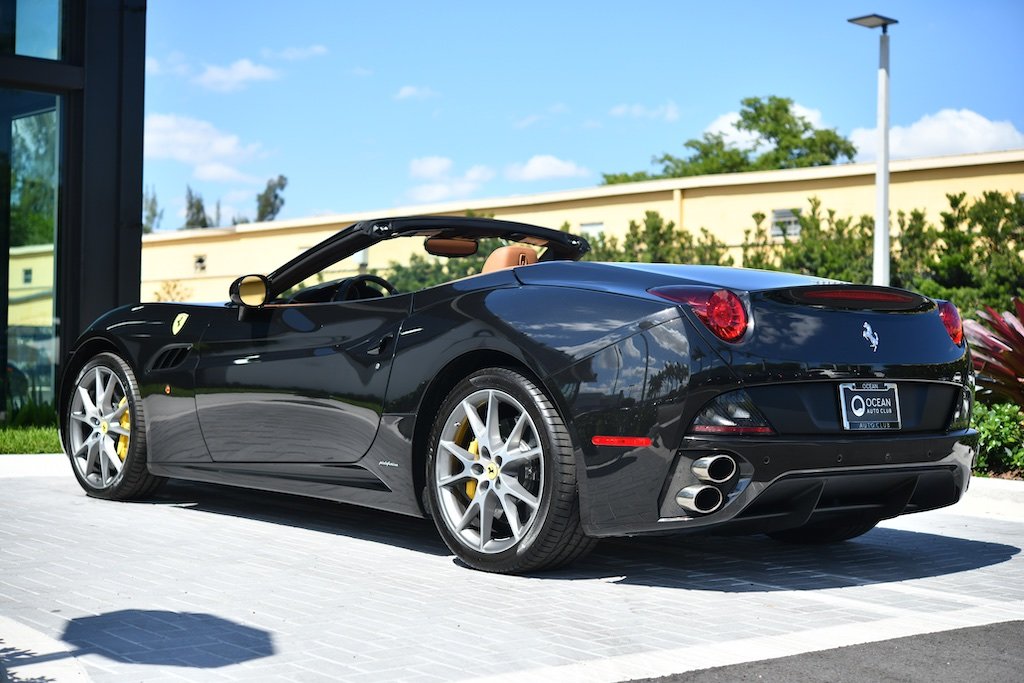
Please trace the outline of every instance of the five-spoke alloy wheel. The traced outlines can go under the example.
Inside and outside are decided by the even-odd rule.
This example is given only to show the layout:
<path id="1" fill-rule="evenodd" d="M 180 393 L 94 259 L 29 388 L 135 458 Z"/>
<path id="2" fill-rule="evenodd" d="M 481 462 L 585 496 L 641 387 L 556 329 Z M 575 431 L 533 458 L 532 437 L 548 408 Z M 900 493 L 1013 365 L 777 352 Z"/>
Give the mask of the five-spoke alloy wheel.
<path id="1" fill-rule="evenodd" d="M 593 543 L 580 529 L 574 460 L 570 437 L 559 414 L 542 390 L 527 377 L 506 368 L 492 368 L 476 372 L 453 389 L 441 407 L 433 430 L 429 457 L 427 497 L 432 516 L 445 542 L 464 562 L 478 569 L 500 572 L 523 572 L 567 563 L 589 550 Z"/>
<path id="2" fill-rule="evenodd" d="M 134 375 L 130 367 L 119 357 L 110 353 L 100 353 L 85 364 L 76 378 L 63 424 L 65 445 L 78 481 L 91 496 L 114 499 L 125 499 L 145 496 L 152 492 L 163 480 L 148 473 L 145 460 L 145 421 Z"/>

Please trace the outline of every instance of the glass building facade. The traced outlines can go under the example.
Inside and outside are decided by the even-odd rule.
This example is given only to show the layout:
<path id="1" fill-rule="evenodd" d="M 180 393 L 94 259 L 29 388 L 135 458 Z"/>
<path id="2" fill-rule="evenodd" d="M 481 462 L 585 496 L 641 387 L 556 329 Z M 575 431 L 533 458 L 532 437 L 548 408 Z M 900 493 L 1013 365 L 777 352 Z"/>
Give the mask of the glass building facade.
<path id="1" fill-rule="evenodd" d="M 55 402 L 56 383 L 63 354 L 84 327 L 107 308 L 137 300 L 141 246 L 141 193 L 145 14 L 144 0 L 0 0 L 0 242 L 7 254 L 3 268 L 7 287 L 0 301 L 3 334 L 0 338 L 0 422 L 36 422 Z"/>

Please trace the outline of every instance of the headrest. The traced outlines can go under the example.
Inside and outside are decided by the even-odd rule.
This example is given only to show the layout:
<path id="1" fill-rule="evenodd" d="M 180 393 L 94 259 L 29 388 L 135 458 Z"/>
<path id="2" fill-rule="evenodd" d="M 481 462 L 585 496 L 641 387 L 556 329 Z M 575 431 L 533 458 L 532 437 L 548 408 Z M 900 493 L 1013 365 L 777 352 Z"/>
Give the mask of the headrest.
<path id="1" fill-rule="evenodd" d="M 534 249 L 526 246 L 512 245 L 495 249 L 488 257 L 480 273 L 487 273 L 511 267 L 530 265 L 537 262 L 537 254 Z"/>

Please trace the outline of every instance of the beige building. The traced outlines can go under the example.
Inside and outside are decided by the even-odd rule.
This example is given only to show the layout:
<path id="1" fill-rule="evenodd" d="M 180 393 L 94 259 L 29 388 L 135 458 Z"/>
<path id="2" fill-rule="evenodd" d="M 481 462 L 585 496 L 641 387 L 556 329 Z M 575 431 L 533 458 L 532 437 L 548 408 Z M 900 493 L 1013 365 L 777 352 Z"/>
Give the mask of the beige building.
<path id="1" fill-rule="evenodd" d="M 391 215 L 461 215 L 470 210 L 500 218 L 558 228 L 567 223 L 572 231 L 585 235 L 602 231 L 611 235 L 624 235 L 631 220 L 640 221 L 650 209 L 696 234 L 703 226 L 731 247 L 737 264 L 744 231 L 753 227 L 752 213 L 763 212 L 771 223 L 789 220 L 793 208 L 807 208 L 809 197 L 819 197 L 824 208 L 834 209 L 838 216 L 858 216 L 875 212 L 874 164 L 849 164 L 821 167 L 667 179 L 520 196 L 470 200 L 221 228 L 162 233 L 144 236 L 141 293 L 143 299 L 224 300 L 229 282 L 241 273 L 265 273 L 347 225 L 357 221 Z M 975 198 L 985 191 L 1024 192 L 1024 150 L 897 161 L 891 163 L 890 205 L 892 212 L 924 209 L 930 222 L 938 222 L 940 212 L 948 208 L 947 193 L 964 192 Z M 350 263 L 339 264 L 336 276 L 358 272 L 361 259 L 367 268 L 386 272 L 391 261 L 404 262 L 409 258 L 407 239 L 384 243 Z"/>
<path id="2" fill-rule="evenodd" d="M 808 207 L 808 197 L 818 197 L 825 208 L 834 209 L 839 217 L 873 214 L 875 205 L 874 164 L 849 164 L 833 166 L 668 179 L 537 194 L 399 207 L 374 211 L 217 228 L 157 233 L 143 237 L 141 300 L 225 301 L 229 283 L 240 274 L 268 272 L 347 225 L 360 220 L 399 215 L 461 215 L 469 211 L 556 228 L 568 223 L 572 231 L 585 235 L 602 231 L 611 235 L 624 235 L 631 220 L 640 221 L 649 209 L 696 234 L 703 226 L 731 247 L 737 264 L 744 230 L 753 227 L 752 213 L 763 212 L 771 222 L 786 221 L 791 209 Z M 924 209 L 930 222 L 936 223 L 948 205 L 946 193 L 964 192 L 976 198 L 986 191 L 1024 192 L 1024 149 L 1002 152 L 895 161 L 891 165 L 890 205 L 892 212 Z M 339 264 L 333 278 L 360 271 L 360 267 L 386 272 L 391 262 L 404 262 L 417 246 L 412 239 L 385 242 L 347 263 Z M 44 306 L 30 285 L 19 280 L 40 256 L 34 247 L 11 253 L 11 306 Z M 15 304 L 23 287 L 24 304 Z"/>

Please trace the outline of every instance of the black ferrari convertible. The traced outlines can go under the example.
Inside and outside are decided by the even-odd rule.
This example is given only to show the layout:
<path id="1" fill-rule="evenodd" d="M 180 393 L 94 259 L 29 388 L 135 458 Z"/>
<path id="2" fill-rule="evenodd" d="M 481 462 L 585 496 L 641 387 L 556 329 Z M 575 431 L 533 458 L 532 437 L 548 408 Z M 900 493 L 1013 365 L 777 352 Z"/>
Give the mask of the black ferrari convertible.
<path id="1" fill-rule="evenodd" d="M 231 285 L 228 304 L 149 303 L 112 310 L 87 328 L 64 365 L 59 405 L 63 443 L 78 481 L 89 495 L 112 499 L 143 499 L 169 477 L 313 496 L 433 519 L 449 549 L 471 567 L 496 572 L 523 572 L 565 565 L 586 553 L 600 537 L 702 531 L 767 534 L 791 543 L 835 542 L 861 535 L 885 518 L 954 504 L 967 487 L 978 434 L 969 428 L 973 378 L 958 312 L 952 304 L 898 289 L 855 285 L 792 274 L 723 267 L 579 261 L 590 247 L 581 237 L 536 226 L 477 218 L 420 217 L 364 221 L 348 227 L 267 275 L 245 275 Z M 362 251 L 398 238 L 441 258 L 462 259 L 497 241 L 478 274 L 412 292 L 400 292 L 382 277 L 347 267 Z"/>

